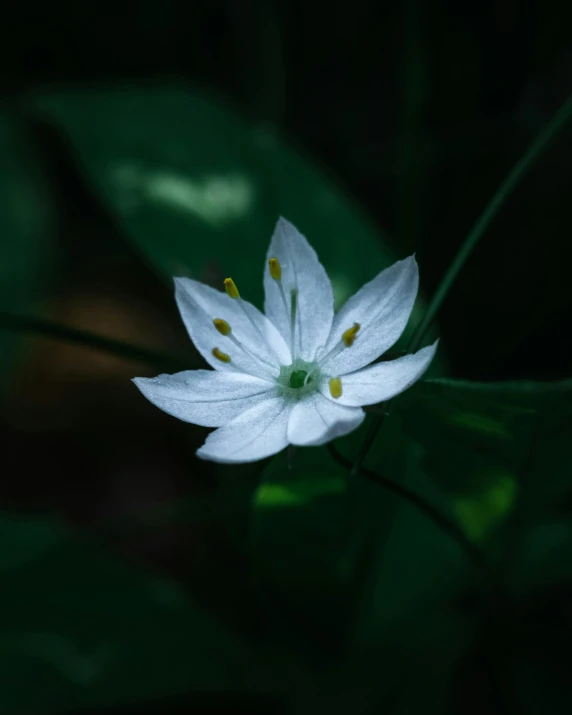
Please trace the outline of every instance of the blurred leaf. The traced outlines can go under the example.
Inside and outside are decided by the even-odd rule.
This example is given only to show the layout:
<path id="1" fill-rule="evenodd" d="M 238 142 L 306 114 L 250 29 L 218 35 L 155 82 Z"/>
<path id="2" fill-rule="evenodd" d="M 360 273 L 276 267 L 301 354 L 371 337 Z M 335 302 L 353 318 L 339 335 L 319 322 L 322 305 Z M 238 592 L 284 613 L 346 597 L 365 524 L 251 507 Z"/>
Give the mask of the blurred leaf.
<path id="1" fill-rule="evenodd" d="M 360 674 L 338 676 L 339 684 L 331 686 L 340 697 L 351 681 L 357 690 L 367 692 L 367 702 L 404 712 L 418 709 L 425 699 L 436 703 L 435 712 L 443 711 L 458 661 L 471 644 L 474 623 L 452 628 L 450 647 L 434 637 L 421 646 L 440 609 L 446 607 L 452 616 L 463 590 L 480 574 L 469 575 L 467 557 L 455 542 L 414 507 L 361 477 L 348 483 L 346 490 L 331 489 L 337 478 L 328 475 L 324 450 L 300 450 L 302 460 L 309 451 L 315 467 L 307 473 L 275 469 L 258 493 L 283 495 L 282 508 L 258 513 L 257 556 L 281 576 L 281 590 L 296 604 L 304 606 L 304 623 L 319 623 L 335 636 L 345 664 L 361 662 Z M 566 439 L 570 432 L 570 383 L 485 385 L 448 380 L 434 380 L 420 384 L 395 401 L 368 461 L 382 476 L 409 487 L 453 520 L 458 520 L 472 539 L 481 541 L 506 518 L 526 487 L 535 508 L 556 503 L 571 487 Z M 439 679 L 424 681 L 422 663 L 417 673 L 411 655 L 419 649 L 424 662 L 437 662 L 444 647 L 452 656 L 441 663 Z M 382 685 L 364 666 L 365 653 L 375 659 L 377 670 L 388 678 Z M 341 451 L 355 456 L 356 436 L 349 436 Z M 322 492 L 318 499 L 304 500 L 299 495 Z M 522 570 L 534 561 L 524 550 Z"/>
<path id="2" fill-rule="evenodd" d="M 540 523 L 533 523 L 521 534 L 518 546 L 511 562 L 511 581 L 513 585 L 525 593 L 530 589 L 534 588 L 566 584 L 572 585 L 572 517 L 567 519 L 551 520 L 546 519 Z"/>
<path id="3" fill-rule="evenodd" d="M 481 495 L 487 488 L 497 489 L 504 484 L 506 492 L 516 492 L 526 483 L 527 488 L 535 491 L 538 506 L 556 503 L 564 494 L 572 492 L 572 481 L 570 477 L 570 456 L 566 446 L 572 425 L 572 380 L 550 383 L 475 383 L 437 378 L 419 383 L 396 402 L 396 407 L 403 416 L 408 434 L 425 449 L 424 468 L 435 482 L 454 495 Z"/>
<path id="4" fill-rule="evenodd" d="M 483 540 L 495 533 L 507 560 L 505 571 L 514 586 L 524 589 L 543 584 L 572 583 L 572 460 L 569 447 L 572 430 L 572 380 L 550 383 L 507 383 L 485 384 L 440 379 L 421 382 L 395 403 L 409 435 L 422 451 L 421 465 L 428 479 L 453 497 L 455 513 L 468 535 L 475 540 Z"/>
<path id="5" fill-rule="evenodd" d="M 252 552 L 255 563 L 274 578 L 280 599 L 274 604 L 286 627 L 305 635 L 308 649 L 320 646 L 328 652 L 320 657 L 326 668 L 317 674 L 312 686 L 296 704 L 295 713 L 315 711 L 369 713 L 379 709 L 389 712 L 413 712 L 424 703 L 435 703 L 429 712 L 442 713 L 456 665 L 472 641 L 472 624 L 455 610 L 454 602 L 467 579 L 467 567 L 464 554 L 455 543 L 414 507 L 360 476 L 348 483 L 347 472 L 322 449 L 299 449 L 289 472 L 279 466 L 268 472 L 257 493 L 252 534 Z M 384 476 L 408 484 L 445 511 L 451 507 L 423 476 L 418 463 L 419 449 L 404 436 L 399 418 L 392 419 L 382 431 L 373 456 L 383 462 Z M 360 440 L 351 436 L 341 441 L 344 454 L 353 453 Z M 428 677 L 427 662 L 434 663 Z"/>
<path id="6" fill-rule="evenodd" d="M 467 575 L 471 567 L 464 552 L 455 542 L 424 514 L 403 499 L 386 491 L 379 485 L 361 478 L 355 488 L 362 492 L 362 518 L 376 525 L 377 545 L 369 578 L 364 586 L 360 612 L 357 617 L 355 637 L 359 643 L 371 647 L 384 642 L 412 619 L 420 621 L 447 600 L 455 598 L 461 587 L 466 585 Z M 437 508 L 444 515 L 454 522 L 453 505 L 426 477 L 422 468 L 423 451 L 407 435 L 399 415 L 392 409 L 379 434 L 370 459 L 375 471 L 409 489 Z"/>
<path id="7" fill-rule="evenodd" d="M 50 272 L 50 260 L 48 240 L 52 216 L 39 171 L 25 136 L 14 119 L 0 115 L 0 311 L 16 312 L 29 310 L 40 297 Z M 0 390 L 9 374 L 9 369 L 13 359 L 17 340 L 10 332 L 0 330 Z"/>
<path id="8" fill-rule="evenodd" d="M 18 515 L 7 514 L 0 521 L 0 543 L 10 547 L 0 551 L 0 576 L 4 576 L 7 571 L 27 566 L 29 562 L 33 562 L 36 558 L 45 556 L 47 552 L 59 547 L 64 537 L 65 533 L 54 526 L 51 520 Z"/>
<path id="9" fill-rule="evenodd" d="M 50 531 L 47 522 L 20 522 L 15 529 L 13 518 L 5 515 L 0 518 L 2 552 L 20 555 L 20 564 L 11 556 L 11 571 L 2 574 L 1 592 L 0 665 L 3 675 L 0 696 L 0 710 L 11 713 L 105 705 L 134 699 L 141 700 L 197 690 L 204 691 L 234 690 L 239 691 L 274 690 L 282 677 L 278 662 L 267 668 L 263 657 L 218 625 L 204 612 L 195 607 L 182 590 L 174 584 L 137 571 L 106 554 L 93 545 L 80 541 L 55 523 Z M 43 551 L 42 558 L 34 558 Z"/>
<path id="10" fill-rule="evenodd" d="M 124 228 L 126 234 L 167 277 L 183 274 L 218 285 L 230 273 L 248 299 L 261 306 L 264 256 L 277 216 L 284 215 L 304 232 L 318 253 L 332 279 L 337 305 L 397 257 L 356 207 L 319 171 L 282 141 L 270 124 L 248 123 L 233 110 L 191 89 L 174 86 L 142 88 L 113 87 L 100 91 L 72 91 L 39 95 L 34 100 L 36 106 L 67 134 L 89 179 Z"/>

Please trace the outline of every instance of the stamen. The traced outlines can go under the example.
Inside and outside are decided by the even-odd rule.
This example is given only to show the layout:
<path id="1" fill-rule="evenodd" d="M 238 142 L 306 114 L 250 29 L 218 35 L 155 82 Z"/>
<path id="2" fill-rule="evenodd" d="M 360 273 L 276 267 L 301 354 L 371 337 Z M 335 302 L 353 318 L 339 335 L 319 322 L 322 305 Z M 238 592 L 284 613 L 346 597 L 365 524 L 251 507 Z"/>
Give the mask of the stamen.
<path id="1" fill-rule="evenodd" d="M 227 363 L 231 362 L 231 358 L 228 354 L 224 353 L 217 347 L 216 347 L 211 350 L 213 351 L 212 352 L 213 356 L 222 362 Z"/>
<path id="2" fill-rule="evenodd" d="M 226 278 L 224 281 L 224 285 L 227 295 L 236 301 L 251 324 L 256 331 L 263 342 L 264 345 L 267 345 L 267 340 L 256 323 L 254 321 L 247 310 L 243 300 L 241 298 L 238 290 L 232 278 Z M 230 326 L 224 321 L 220 319 L 215 319 L 214 323 L 216 328 L 221 334 L 232 337 L 230 334 L 231 330 Z M 274 368 L 275 366 L 261 358 L 257 358 Z M 223 323 L 226 328 L 229 332 L 223 332 Z M 273 351 L 279 361 L 277 353 L 273 349 Z M 245 349 L 241 346 L 244 351 Z"/>
<path id="3" fill-rule="evenodd" d="M 233 299 L 239 299 L 240 295 L 235 283 L 232 278 L 225 278 L 224 281 L 224 285 L 227 295 Z"/>
<path id="4" fill-rule="evenodd" d="M 353 343 L 355 339 L 356 335 L 360 328 L 360 323 L 354 323 L 354 325 L 350 328 L 345 331 L 342 336 L 342 339 L 346 347 L 350 347 Z"/>
<path id="5" fill-rule="evenodd" d="M 279 262 L 276 257 L 269 258 L 269 271 L 272 278 L 276 281 L 280 281 L 281 277 L 281 267 Z"/>
<path id="6" fill-rule="evenodd" d="M 352 346 L 355 340 L 356 335 L 360 328 L 360 323 L 354 323 L 354 325 L 343 333 L 340 342 L 335 345 L 328 353 L 319 359 L 317 364 L 320 365 L 330 359 L 335 357 L 344 349 Z"/>
<path id="7" fill-rule="evenodd" d="M 274 370 L 277 367 L 260 356 L 254 354 L 243 345 L 232 333 L 232 328 L 228 322 L 219 318 L 215 318 L 213 321 L 214 326 L 220 334 L 228 338 L 242 351 L 252 359 Z M 230 362 L 230 357 L 219 351 L 217 347 L 213 351 L 213 355 L 224 362 Z M 228 358 L 225 361 L 224 357 Z M 268 374 L 272 377 L 271 373 Z"/>
<path id="8" fill-rule="evenodd" d="M 217 318 L 213 320 L 213 323 L 218 332 L 223 335 L 226 336 L 230 335 L 231 331 L 231 328 L 227 321 Z"/>
<path id="9" fill-rule="evenodd" d="M 329 379 L 329 385 L 330 393 L 333 398 L 338 399 L 342 394 L 342 385 L 340 377 L 334 377 Z"/>
<path id="10" fill-rule="evenodd" d="M 291 340 L 291 346 L 290 344 L 292 360 L 295 360 L 295 353 L 296 343 L 295 339 L 296 315 L 297 305 L 298 289 L 291 289 L 291 301 L 290 318 Z"/>

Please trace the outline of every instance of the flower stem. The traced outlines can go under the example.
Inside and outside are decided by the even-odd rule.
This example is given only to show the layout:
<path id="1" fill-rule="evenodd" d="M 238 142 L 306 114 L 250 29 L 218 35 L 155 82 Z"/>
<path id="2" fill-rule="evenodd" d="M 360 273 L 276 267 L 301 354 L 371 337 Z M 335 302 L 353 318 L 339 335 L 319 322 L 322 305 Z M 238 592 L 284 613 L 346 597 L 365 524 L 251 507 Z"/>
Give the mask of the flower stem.
<path id="1" fill-rule="evenodd" d="M 408 352 L 414 352 L 418 348 L 462 268 L 485 231 L 509 195 L 531 167 L 554 137 L 572 118 L 572 95 L 570 95 L 551 120 L 541 131 L 506 178 L 501 184 L 465 239 L 433 296 L 422 320 L 411 339 L 408 346 Z"/>
<path id="2" fill-rule="evenodd" d="M 90 332 L 36 317 L 11 314 L 0 310 L 0 330 L 21 333 L 31 333 L 53 339 L 77 344 L 121 357 L 131 361 L 152 364 L 166 369 L 181 370 L 188 366 L 188 361 L 143 347 L 98 335 Z"/>
<path id="3" fill-rule="evenodd" d="M 504 202 L 552 139 L 572 119 L 572 93 L 550 121 L 538 135 L 497 190 L 465 239 L 458 252 L 454 258 L 431 300 L 424 316 L 409 342 L 407 352 L 415 352 L 420 345 L 459 273 L 473 250 Z M 373 421 L 351 469 L 351 475 L 355 476 L 360 470 L 362 464 L 370 449 L 383 422 L 384 415 L 380 415 Z"/>
<path id="4" fill-rule="evenodd" d="M 435 507 L 420 496 L 394 481 L 387 479 L 359 465 L 356 472 L 375 482 L 388 491 L 408 502 L 428 518 L 442 531 L 452 538 L 460 547 L 475 566 L 480 570 L 486 572 L 494 580 L 494 573 L 485 555 L 478 547 L 473 544 L 460 527 L 445 516 Z M 333 459 L 346 468 L 352 468 L 352 475 L 355 468 L 355 462 L 352 467 L 352 461 L 341 454 L 331 442 L 327 446 Z"/>

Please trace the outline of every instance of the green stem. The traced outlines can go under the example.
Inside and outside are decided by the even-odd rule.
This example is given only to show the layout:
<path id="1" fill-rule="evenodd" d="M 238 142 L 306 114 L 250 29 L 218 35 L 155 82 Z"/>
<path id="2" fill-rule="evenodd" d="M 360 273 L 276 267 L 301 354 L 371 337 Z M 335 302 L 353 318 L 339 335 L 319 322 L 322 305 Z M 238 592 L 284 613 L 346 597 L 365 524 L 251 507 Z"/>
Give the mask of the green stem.
<path id="1" fill-rule="evenodd" d="M 40 318 L 11 314 L 0 310 L 0 330 L 22 333 L 31 333 L 53 339 L 81 345 L 93 349 L 108 353 L 136 362 L 151 364 L 166 369 L 181 370 L 189 366 L 183 359 L 157 352 L 150 349 L 109 338 Z"/>
<path id="2" fill-rule="evenodd" d="M 450 536 L 460 547 L 475 566 L 480 570 L 487 572 L 492 580 L 494 576 L 492 569 L 483 552 L 471 542 L 462 529 L 456 524 L 452 522 L 430 503 L 425 501 L 422 497 L 396 482 L 385 478 L 361 466 L 356 471 L 371 480 L 375 482 L 388 491 L 408 502 L 426 516 L 442 531 Z M 355 468 L 355 462 L 352 466 L 352 462 L 344 456 L 330 442 L 328 449 L 333 458 L 345 468 L 352 468 L 352 475 Z"/>
<path id="3" fill-rule="evenodd" d="M 467 236 L 438 287 L 430 302 L 422 321 L 414 333 L 408 345 L 407 352 L 416 352 L 464 264 L 504 202 L 549 143 L 572 117 L 572 95 L 570 95 L 545 128 L 541 131 L 525 153 L 499 187 Z M 352 477 L 357 474 L 372 445 L 383 422 L 384 415 L 375 418 L 359 451 L 351 471 Z"/>
<path id="4" fill-rule="evenodd" d="M 450 265 L 431 300 L 423 319 L 412 337 L 408 346 L 408 351 L 413 352 L 417 350 L 463 266 L 493 219 L 496 215 L 507 198 L 557 133 L 565 126 L 572 117 L 572 95 L 570 95 L 545 128 L 541 131 L 525 153 L 499 187 L 467 236 L 460 249 Z"/>

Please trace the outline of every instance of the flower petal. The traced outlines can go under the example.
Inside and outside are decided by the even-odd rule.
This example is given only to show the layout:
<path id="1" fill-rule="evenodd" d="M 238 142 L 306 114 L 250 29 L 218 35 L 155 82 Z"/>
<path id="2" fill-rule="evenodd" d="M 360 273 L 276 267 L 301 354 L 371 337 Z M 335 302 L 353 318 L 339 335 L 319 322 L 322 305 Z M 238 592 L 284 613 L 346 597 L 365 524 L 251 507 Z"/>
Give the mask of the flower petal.
<path id="1" fill-rule="evenodd" d="M 207 370 L 188 370 L 171 375 L 165 374 L 152 378 L 135 378 L 133 381 L 147 399 L 165 412 L 184 421 L 208 427 L 216 427 L 225 424 L 249 408 L 275 394 L 276 388 L 268 381 L 240 373 L 225 373 Z"/>
<path id="2" fill-rule="evenodd" d="M 287 427 L 292 405 L 279 396 L 262 401 L 244 412 L 227 424 L 210 434 L 203 445 L 196 453 L 200 458 L 222 463 L 239 463 L 257 461 L 280 451 L 287 446 Z"/>
<path id="3" fill-rule="evenodd" d="M 292 411 L 288 424 L 288 441 L 296 445 L 317 446 L 349 433 L 358 427 L 365 418 L 365 413 L 361 408 L 339 405 L 325 398 L 319 393 L 315 393 L 308 397 L 298 402 Z"/>
<path id="4" fill-rule="evenodd" d="M 291 290 L 297 289 L 296 356 L 308 361 L 312 361 L 318 347 L 325 345 L 329 335 L 333 318 L 333 293 L 330 281 L 314 250 L 300 232 L 284 218 L 280 218 L 274 231 L 268 251 L 264 274 L 265 302 L 265 314 L 273 322 L 290 346 L 290 312 Z M 284 288 L 288 305 L 286 309 L 278 284 L 270 275 L 268 268 L 268 258 L 277 257 L 281 266 L 281 282 Z"/>
<path id="5" fill-rule="evenodd" d="M 394 360 L 379 363 L 342 377 L 342 395 L 334 401 L 345 406 L 358 406 L 378 403 L 390 399 L 408 388 L 421 377 L 431 362 L 436 352 L 438 341 L 414 353 Z M 324 381 L 321 391 L 324 396 L 333 401 L 329 393 L 327 381 Z"/>
<path id="6" fill-rule="evenodd" d="M 255 328 L 242 309 L 237 300 L 231 298 L 225 293 L 206 285 L 188 278 L 175 278 L 176 292 L 176 300 L 184 323 L 193 342 L 208 363 L 218 370 L 239 371 L 258 376 L 278 375 L 280 363 L 287 364 L 291 362 L 289 349 L 276 328 L 262 313 L 246 301 L 241 302 L 257 327 Z M 248 355 L 232 342 L 231 338 L 220 334 L 212 323 L 216 317 L 228 322 L 232 329 L 232 333 L 253 356 Z M 231 357 L 231 361 L 227 363 L 222 362 L 213 356 L 212 351 L 216 347 Z M 271 364 L 274 368 L 269 367 L 264 361 Z"/>
<path id="7" fill-rule="evenodd" d="M 339 342 L 344 331 L 352 327 L 354 323 L 360 323 L 360 329 L 352 346 L 344 350 L 324 365 L 328 372 L 333 375 L 341 375 L 358 369 L 368 364 L 385 352 L 399 339 L 408 321 L 418 291 L 418 269 L 415 257 L 412 256 L 394 264 L 380 273 L 351 297 L 335 316 L 330 337 L 324 355 Z"/>

